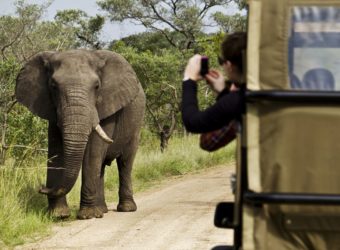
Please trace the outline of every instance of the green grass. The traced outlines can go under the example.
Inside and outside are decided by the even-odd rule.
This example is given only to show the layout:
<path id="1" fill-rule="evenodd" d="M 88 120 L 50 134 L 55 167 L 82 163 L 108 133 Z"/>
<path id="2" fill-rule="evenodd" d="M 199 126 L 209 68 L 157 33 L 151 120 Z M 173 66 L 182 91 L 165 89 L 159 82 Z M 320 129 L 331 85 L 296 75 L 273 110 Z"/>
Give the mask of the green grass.
<path id="1" fill-rule="evenodd" d="M 26 168 L 16 168 L 13 163 L 9 163 L 0 169 L 0 249 L 2 245 L 15 245 L 24 243 L 25 236 L 31 236 L 35 234 L 41 234 L 45 235 L 49 233 L 49 224 L 51 224 L 51 220 L 46 216 L 44 211 L 48 202 L 37 193 L 37 188 L 40 183 L 43 183 L 44 173 L 42 166 L 35 167 L 36 162 L 32 162 L 31 165 Z"/>
<path id="2" fill-rule="evenodd" d="M 198 145 L 198 137 L 194 136 L 192 136 L 185 138 L 173 138 L 166 153 L 162 153 L 159 151 L 145 152 L 142 147 L 136 159 L 136 168 L 133 175 L 135 187 L 136 190 L 139 191 L 153 182 L 162 180 L 171 176 L 181 175 L 205 168 L 232 161 L 234 160 L 234 145 L 220 150 L 213 153 L 206 152 L 200 149 Z"/>
<path id="3" fill-rule="evenodd" d="M 29 162 L 24 166 L 17 167 L 15 161 L 7 161 L 6 166 L 0 166 L 0 249 L 17 245 L 30 241 L 34 241 L 38 236 L 44 236 L 50 234 L 50 230 L 52 223 L 66 223 L 64 222 L 57 222 L 47 216 L 45 212 L 47 205 L 47 200 L 45 196 L 38 194 L 37 190 L 45 181 L 46 170 L 45 165 L 45 160 L 42 158 Z M 133 171 L 134 193 L 144 190 L 157 183 L 172 176 L 182 175 L 202 169 L 233 161 L 235 145 L 233 144 L 214 153 L 208 153 L 201 150 L 198 145 L 198 136 L 189 136 L 182 138 L 172 138 L 169 143 L 169 147 L 165 153 L 159 152 L 159 144 L 158 140 L 149 138 L 148 141 L 144 141 L 137 154 Z M 118 186 L 118 171 L 114 162 L 112 166 L 107 168 L 105 184 L 107 202 L 109 203 L 117 200 Z M 74 220 L 79 205 L 80 183 L 79 179 L 75 186 L 68 195 L 68 202 L 72 212 L 72 216 L 68 221 Z"/>

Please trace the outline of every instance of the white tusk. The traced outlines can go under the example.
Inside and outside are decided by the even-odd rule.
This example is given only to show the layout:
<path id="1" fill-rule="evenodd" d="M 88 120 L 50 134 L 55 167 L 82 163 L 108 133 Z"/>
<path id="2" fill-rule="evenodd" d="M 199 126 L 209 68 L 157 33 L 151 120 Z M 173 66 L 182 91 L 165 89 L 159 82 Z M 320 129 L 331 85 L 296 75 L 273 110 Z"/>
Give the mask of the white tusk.
<path id="1" fill-rule="evenodd" d="M 95 127 L 95 130 L 98 134 L 105 142 L 110 144 L 113 143 L 113 140 L 110 138 L 108 136 L 99 124 Z"/>

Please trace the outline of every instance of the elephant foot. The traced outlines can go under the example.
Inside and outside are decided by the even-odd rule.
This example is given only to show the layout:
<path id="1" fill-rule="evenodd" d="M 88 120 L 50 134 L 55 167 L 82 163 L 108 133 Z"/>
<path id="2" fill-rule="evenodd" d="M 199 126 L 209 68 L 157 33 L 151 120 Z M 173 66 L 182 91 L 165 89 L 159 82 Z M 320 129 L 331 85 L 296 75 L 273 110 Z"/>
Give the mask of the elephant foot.
<path id="1" fill-rule="evenodd" d="M 70 217 L 70 210 L 67 204 L 66 197 L 54 198 L 49 197 L 48 200 L 48 207 L 47 211 L 49 215 L 50 216 L 57 219 L 64 219 Z"/>
<path id="2" fill-rule="evenodd" d="M 52 217 L 58 219 L 64 219 L 70 217 L 70 208 L 69 210 L 68 206 L 59 206 L 57 207 L 52 207 L 54 208 L 49 207 L 48 210 L 48 214 Z"/>
<path id="3" fill-rule="evenodd" d="M 101 213 L 107 213 L 108 211 L 107 205 L 105 203 L 104 205 L 99 205 L 98 208 L 101 209 L 99 210 L 103 212 Z"/>
<path id="4" fill-rule="evenodd" d="M 91 207 L 81 207 L 79 211 L 78 210 L 77 218 L 82 220 L 85 219 L 97 218 L 101 218 L 103 217 L 103 213 L 100 208 L 99 208 L 95 206 Z"/>
<path id="5" fill-rule="evenodd" d="M 137 208 L 136 204 L 133 199 L 131 200 L 119 201 L 119 203 L 117 207 L 117 211 L 120 212 L 133 212 L 137 210 Z"/>

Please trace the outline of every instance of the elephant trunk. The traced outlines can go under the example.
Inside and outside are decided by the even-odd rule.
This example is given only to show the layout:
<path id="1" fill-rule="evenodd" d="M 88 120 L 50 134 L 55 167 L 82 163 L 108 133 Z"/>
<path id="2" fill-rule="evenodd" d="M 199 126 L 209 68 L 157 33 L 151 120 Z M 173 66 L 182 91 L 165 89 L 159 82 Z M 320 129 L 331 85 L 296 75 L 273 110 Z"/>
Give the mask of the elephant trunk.
<path id="1" fill-rule="evenodd" d="M 43 187 L 39 191 L 40 193 L 45 194 L 51 197 L 57 197 L 65 195 L 71 190 L 75 183 L 79 174 L 88 140 L 92 130 L 95 130 L 102 139 L 107 143 L 113 143 L 112 139 L 106 134 L 99 124 L 99 120 L 97 112 L 93 109 L 92 111 L 83 107 L 74 107 L 73 109 L 69 108 L 64 111 L 64 115 L 65 119 L 62 121 L 62 126 L 64 150 L 64 169 L 62 177 L 57 186 L 50 188 Z"/>
<path id="2" fill-rule="evenodd" d="M 62 122 L 63 143 L 64 147 L 64 169 L 62 177 L 60 181 L 57 186 L 50 188 L 41 188 L 39 192 L 45 194 L 49 195 L 51 197 L 57 197 L 65 195 L 71 190 L 75 183 L 79 174 L 89 136 L 92 131 L 94 125 L 92 125 L 98 121 L 93 120 L 93 116 L 88 115 L 92 113 L 87 110 L 81 110 L 84 112 L 75 112 L 78 110 L 70 110 L 64 111 L 66 119 Z"/>

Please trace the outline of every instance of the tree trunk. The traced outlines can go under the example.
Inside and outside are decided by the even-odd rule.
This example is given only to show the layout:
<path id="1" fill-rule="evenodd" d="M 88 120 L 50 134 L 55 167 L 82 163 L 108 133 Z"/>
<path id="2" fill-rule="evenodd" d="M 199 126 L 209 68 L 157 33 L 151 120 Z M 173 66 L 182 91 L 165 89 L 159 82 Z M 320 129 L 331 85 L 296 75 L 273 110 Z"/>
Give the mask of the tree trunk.
<path id="1" fill-rule="evenodd" d="M 161 136 L 160 141 L 161 141 L 160 144 L 160 148 L 162 153 L 166 150 L 168 146 L 168 142 L 170 137 L 165 136 Z"/>
<path id="2" fill-rule="evenodd" d="M 171 136 L 173 131 L 169 126 L 165 125 L 164 127 L 163 125 L 161 132 L 159 133 L 160 137 L 160 148 L 162 153 L 167 149 L 169 140 Z"/>
<path id="3" fill-rule="evenodd" d="M 0 154 L 0 166 L 4 165 L 5 164 L 7 149 L 6 145 L 6 141 L 7 123 L 8 115 L 6 112 L 4 115 L 4 121 L 2 125 L 1 137 Z"/>

